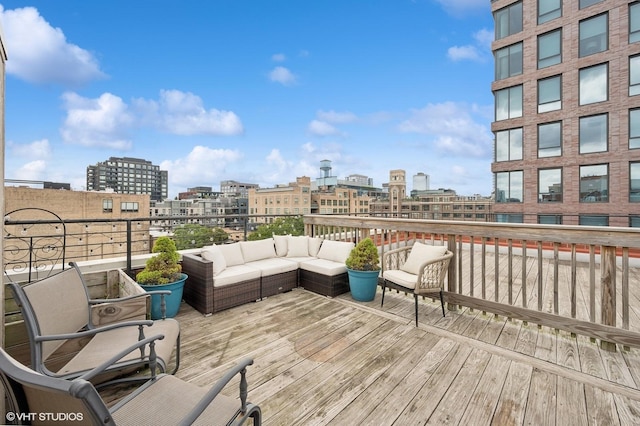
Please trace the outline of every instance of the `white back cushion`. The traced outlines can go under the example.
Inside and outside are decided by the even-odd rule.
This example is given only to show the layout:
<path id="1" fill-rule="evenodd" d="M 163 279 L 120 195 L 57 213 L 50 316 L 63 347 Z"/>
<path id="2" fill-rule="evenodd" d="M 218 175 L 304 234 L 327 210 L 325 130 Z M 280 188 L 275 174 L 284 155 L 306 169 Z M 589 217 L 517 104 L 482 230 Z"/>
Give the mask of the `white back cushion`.
<path id="1" fill-rule="evenodd" d="M 217 245 L 210 246 L 204 247 L 201 253 L 202 258 L 213 262 L 213 272 L 214 276 L 218 275 L 220 272 L 224 271 L 227 265 L 223 254 L 220 249 Z"/>
<path id="2" fill-rule="evenodd" d="M 324 240 L 321 245 L 317 255 L 318 258 L 343 263 L 345 262 L 355 245 L 353 242 L 345 242 L 328 240 Z"/>
<path id="3" fill-rule="evenodd" d="M 243 255 L 239 243 L 234 243 L 230 244 L 220 245 L 219 247 L 225 259 L 227 267 L 244 264 Z"/>
<path id="4" fill-rule="evenodd" d="M 309 245 L 308 241 L 309 237 L 307 236 L 288 236 L 288 240 L 287 242 L 288 246 L 287 257 L 305 257 L 309 256 L 309 251 L 308 247 Z"/>
<path id="5" fill-rule="evenodd" d="M 407 260 L 399 269 L 417 276 L 419 272 L 420 265 L 427 261 L 443 256 L 447 250 L 447 246 L 433 246 L 424 244 L 419 242 L 415 242 L 411 249 L 410 254 Z"/>
<path id="6" fill-rule="evenodd" d="M 242 252 L 242 256 L 245 263 L 276 257 L 275 247 L 273 238 L 266 239 L 253 241 L 243 241 L 239 242 Z"/>
<path id="7" fill-rule="evenodd" d="M 316 257 L 320 249 L 323 240 L 320 238 L 315 237 L 313 238 L 310 237 L 308 240 L 309 243 L 308 246 L 309 257 L 310 256 Z"/>
<path id="8" fill-rule="evenodd" d="M 276 255 L 280 257 L 283 257 L 287 255 L 288 247 L 287 240 L 288 242 L 288 236 L 284 235 L 273 235 L 275 246 Z"/>

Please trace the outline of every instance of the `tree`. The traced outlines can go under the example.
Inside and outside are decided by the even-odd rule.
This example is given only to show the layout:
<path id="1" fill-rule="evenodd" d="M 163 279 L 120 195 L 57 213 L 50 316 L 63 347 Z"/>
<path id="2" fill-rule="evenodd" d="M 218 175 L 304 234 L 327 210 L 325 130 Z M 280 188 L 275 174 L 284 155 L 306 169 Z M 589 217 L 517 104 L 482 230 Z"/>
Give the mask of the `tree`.
<path id="1" fill-rule="evenodd" d="M 222 228 L 211 228 L 197 224 L 186 224 L 174 230 L 174 239 L 178 250 L 193 248 L 198 248 L 209 245 L 223 243 L 229 238 L 227 233 Z"/>
<path id="2" fill-rule="evenodd" d="M 304 235 L 304 225 L 302 216 L 295 216 L 293 217 L 279 217 L 270 224 L 263 224 L 257 227 L 257 229 L 246 238 L 251 241 L 270 238 L 274 235 Z"/>

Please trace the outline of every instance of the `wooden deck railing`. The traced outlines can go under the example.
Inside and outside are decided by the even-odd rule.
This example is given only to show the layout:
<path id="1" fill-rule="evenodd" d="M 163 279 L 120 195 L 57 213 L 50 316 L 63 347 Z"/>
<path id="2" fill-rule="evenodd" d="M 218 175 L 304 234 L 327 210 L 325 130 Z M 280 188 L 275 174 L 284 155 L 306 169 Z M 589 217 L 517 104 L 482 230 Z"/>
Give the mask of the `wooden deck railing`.
<path id="1" fill-rule="evenodd" d="M 616 344 L 640 347 L 640 229 L 624 228 L 444 221 L 317 215 L 304 216 L 305 234 L 334 239 L 358 240 L 368 236 L 374 238 L 382 253 L 417 239 L 445 245 L 456 254 L 449 267 L 445 296 L 450 311 L 463 306 L 599 339 L 603 348 L 613 350 Z"/>

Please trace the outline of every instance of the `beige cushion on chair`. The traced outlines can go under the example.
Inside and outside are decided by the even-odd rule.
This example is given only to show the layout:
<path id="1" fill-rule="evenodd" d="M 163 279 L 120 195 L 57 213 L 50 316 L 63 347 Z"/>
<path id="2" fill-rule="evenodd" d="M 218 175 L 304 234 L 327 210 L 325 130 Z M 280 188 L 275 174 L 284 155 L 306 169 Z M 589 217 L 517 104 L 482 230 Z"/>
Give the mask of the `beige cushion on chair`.
<path id="1" fill-rule="evenodd" d="M 417 275 L 419 272 L 420 265 L 430 260 L 443 256 L 447 250 L 447 246 L 433 246 L 424 244 L 419 242 L 415 242 L 411 249 L 410 255 L 404 264 L 399 268 L 403 271 Z"/>
<path id="2" fill-rule="evenodd" d="M 383 279 L 387 280 L 411 290 L 415 289 L 417 282 L 417 275 L 413 274 L 400 270 L 389 270 L 383 272 Z"/>

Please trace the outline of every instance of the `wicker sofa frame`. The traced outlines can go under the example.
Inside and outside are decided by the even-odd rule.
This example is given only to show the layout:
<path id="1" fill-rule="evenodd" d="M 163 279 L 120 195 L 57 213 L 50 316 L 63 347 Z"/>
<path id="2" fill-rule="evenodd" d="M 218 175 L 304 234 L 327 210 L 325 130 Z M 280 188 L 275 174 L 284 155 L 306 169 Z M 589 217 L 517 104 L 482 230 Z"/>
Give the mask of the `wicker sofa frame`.
<path id="1" fill-rule="evenodd" d="M 282 293 L 297 287 L 301 287 L 319 294 L 326 296 L 334 297 L 349 291 L 348 276 L 346 272 L 335 276 L 328 276 L 300 269 L 236 283 L 218 287 L 214 287 L 214 279 L 212 261 L 204 259 L 198 254 L 183 254 L 182 261 L 182 269 L 188 276 L 184 289 L 183 297 L 186 302 L 204 315 L 209 315 L 220 311 Z"/>

